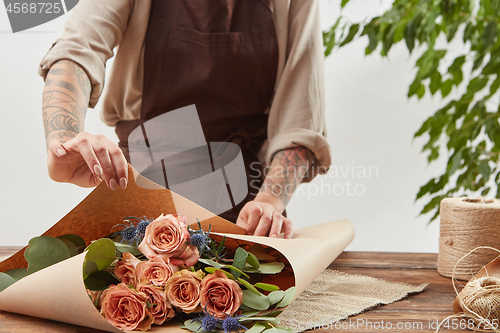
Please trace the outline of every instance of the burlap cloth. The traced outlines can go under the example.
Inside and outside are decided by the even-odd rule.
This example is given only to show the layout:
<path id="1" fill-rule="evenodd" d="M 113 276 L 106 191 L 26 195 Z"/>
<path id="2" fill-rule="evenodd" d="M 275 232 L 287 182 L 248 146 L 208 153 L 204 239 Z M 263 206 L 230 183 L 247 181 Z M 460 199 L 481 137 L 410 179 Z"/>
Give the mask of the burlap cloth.
<path id="1" fill-rule="evenodd" d="M 295 328 L 300 327 L 320 328 L 321 325 L 328 325 L 360 313 L 376 306 L 388 304 L 402 299 L 409 294 L 422 292 L 428 284 L 414 285 L 390 282 L 366 276 L 349 274 L 334 270 L 327 269 L 283 311 L 280 315 L 280 326 Z"/>

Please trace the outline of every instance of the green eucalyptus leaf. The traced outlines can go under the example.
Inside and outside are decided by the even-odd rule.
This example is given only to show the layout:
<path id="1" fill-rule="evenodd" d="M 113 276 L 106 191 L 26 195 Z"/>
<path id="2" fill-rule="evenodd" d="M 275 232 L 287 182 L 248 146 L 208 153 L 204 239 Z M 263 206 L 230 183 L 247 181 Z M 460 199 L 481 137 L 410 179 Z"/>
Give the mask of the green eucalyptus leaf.
<path id="1" fill-rule="evenodd" d="M 189 319 L 185 321 L 184 322 L 184 326 L 188 329 L 193 332 L 204 332 L 202 328 L 202 324 L 201 321 L 197 320 Z"/>
<path id="2" fill-rule="evenodd" d="M 217 269 L 213 267 L 204 267 L 205 271 L 209 273 L 214 273 L 216 271 L 221 271 L 229 278 L 233 280 L 235 280 L 235 277 L 230 273 L 222 269 Z"/>
<path id="3" fill-rule="evenodd" d="M 25 251 L 24 256 L 28 264 L 27 273 L 31 274 L 42 269 L 67 259 L 71 257 L 71 252 L 63 241 L 54 237 L 46 236 L 40 236 L 31 239 L 28 244 L 28 246 Z"/>
<path id="4" fill-rule="evenodd" d="M 244 267 L 247 260 L 248 255 L 247 251 L 240 247 L 238 247 L 235 251 L 232 267 L 233 266 L 236 268 L 240 271 L 242 271 Z M 241 273 L 237 271 L 236 270 L 233 274 L 236 279 L 240 278 Z"/>
<path id="5" fill-rule="evenodd" d="M 278 286 L 272 284 L 262 283 L 259 282 L 254 285 L 255 287 L 266 291 L 276 291 L 280 289 Z"/>
<path id="6" fill-rule="evenodd" d="M 96 263 L 92 261 L 88 261 L 88 260 L 83 262 L 83 278 L 85 279 L 91 274 L 95 272 L 99 271 L 99 269 Z"/>
<path id="7" fill-rule="evenodd" d="M 247 278 L 249 278 L 249 276 L 241 270 L 237 268 L 232 265 L 225 265 L 222 267 L 227 268 L 228 268 L 233 271 L 233 275 L 236 275 L 234 274 L 238 273 L 246 277 Z"/>
<path id="8" fill-rule="evenodd" d="M 84 281 L 86 288 L 91 290 L 100 291 L 107 289 L 111 285 L 115 285 L 120 283 L 120 281 L 110 273 L 106 271 L 98 271 L 89 275 Z"/>
<path id="9" fill-rule="evenodd" d="M 0 292 L 4 290 L 8 287 L 16 282 L 16 280 L 6 273 L 0 272 Z"/>
<path id="10" fill-rule="evenodd" d="M 71 257 L 75 256 L 75 255 L 79 254 L 79 250 L 78 249 L 73 242 L 70 241 L 64 238 L 56 237 L 59 239 L 65 243 L 65 244 L 68 248 L 70 252 Z"/>
<path id="11" fill-rule="evenodd" d="M 296 287 L 289 287 L 285 292 L 285 294 L 283 298 L 277 305 L 277 307 L 284 307 L 291 303 L 291 302 L 294 298 L 296 293 Z"/>
<path id="12" fill-rule="evenodd" d="M 268 297 L 271 303 L 272 304 L 276 304 L 281 301 L 284 297 L 285 295 L 285 291 L 281 290 L 276 290 L 278 291 L 274 291 L 268 294 Z"/>
<path id="13" fill-rule="evenodd" d="M 220 264 L 213 260 L 209 259 L 198 258 L 200 259 L 198 261 L 205 264 L 215 268 L 220 269 L 224 267 L 224 266 Z"/>
<path id="14" fill-rule="evenodd" d="M 266 327 L 258 323 L 255 323 L 251 328 L 246 331 L 246 333 L 260 333 L 266 329 Z"/>
<path id="15" fill-rule="evenodd" d="M 238 278 L 238 281 L 243 284 L 246 288 L 255 294 L 259 296 L 262 294 L 252 285 L 252 284 L 245 280 L 240 278 Z"/>
<path id="16" fill-rule="evenodd" d="M 246 262 L 251 266 L 256 269 L 258 269 L 260 265 L 259 261 L 255 255 L 252 253 L 248 252 L 247 251 L 248 255 Z"/>
<path id="17" fill-rule="evenodd" d="M 251 321 L 264 321 L 269 324 L 278 325 L 280 322 L 279 318 L 273 317 L 262 316 L 258 317 L 257 316 L 255 317 L 250 317 L 242 318 L 241 317 L 240 322 Z"/>
<path id="18" fill-rule="evenodd" d="M 268 263 L 261 263 L 259 269 L 259 273 L 266 274 L 276 274 L 281 272 L 285 266 L 285 264 L 281 262 L 272 262 Z"/>
<path id="19" fill-rule="evenodd" d="M 269 298 L 265 295 L 262 294 L 258 295 L 249 290 L 243 290 L 243 297 L 242 304 L 246 305 L 247 306 L 251 309 L 258 310 L 266 310 L 269 308 L 270 304 Z"/>
<path id="20" fill-rule="evenodd" d="M 115 245 L 113 241 L 107 238 L 102 238 L 90 244 L 87 248 L 87 252 L 85 258 L 86 261 L 91 261 L 95 262 L 99 270 L 104 270 L 110 266 L 116 259 Z"/>
<path id="21" fill-rule="evenodd" d="M 81 247 L 85 247 L 86 245 L 85 241 L 81 236 L 73 234 L 68 234 L 57 237 L 60 239 L 65 239 L 73 243 L 76 247 L 80 248 Z"/>
<path id="22" fill-rule="evenodd" d="M 142 253 L 137 247 L 126 244 L 115 242 L 114 242 L 116 249 L 122 253 L 130 253 L 135 256 L 137 257 L 143 255 Z"/>
<path id="23" fill-rule="evenodd" d="M 16 281 L 17 281 L 23 278 L 28 275 L 27 269 L 23 268 L 18 268 L 20 269 L 12 269 L 5 272 L 5 274 L 9 275 L 10 276 Z"/>

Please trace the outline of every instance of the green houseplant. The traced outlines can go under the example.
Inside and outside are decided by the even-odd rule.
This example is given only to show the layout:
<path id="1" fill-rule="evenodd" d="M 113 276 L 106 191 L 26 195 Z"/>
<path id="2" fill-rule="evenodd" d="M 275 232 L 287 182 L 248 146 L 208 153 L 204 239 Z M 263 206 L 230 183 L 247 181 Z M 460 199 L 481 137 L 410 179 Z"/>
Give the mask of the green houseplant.
<path id="1" fill-rule="evenodd" d="M 408 90 L 408 98 L 415 96 L 420 100 L 425 94 L 440 95 L 444 105 L 425 121 L 414 137 L 428 137 L 422 151 L 428 153 L 428 162 L 432 163 L 445 151 L 448 158 L 447 166 L 441 175 L 431 179 L 420 188 L 415 200 L 428 200 L 420 214 L 433 212 L 432 221 L 439 216 L 439 204 L 443 198 L 472 192 L 494 196 L 500 199 L 498 158 L 500 153 L 499 95 L 500 79 L 500 0 L 395 0 L 389 10 L 367 22 L 350 22 L 341 15 L 330 29 L 323 33 L 326 57 L 337 47 L 343 47 L 358 38 L 368 38 L 368 44 L 365 50 L 366 56 L 378 51 L 383 56 L 387 56 L 392 46 L 398 43 L 405 43 L 410 53 L 418 51 L 419 57 L 415 65 L 418 70 Z M 467 50 L 450 61 L 445 58 L 452 41 L 461 38 Z M 459 98 L 446 98 L 455 86 L 459 93 Z M 341 0 L 342 9 L 350 0 Z"/>

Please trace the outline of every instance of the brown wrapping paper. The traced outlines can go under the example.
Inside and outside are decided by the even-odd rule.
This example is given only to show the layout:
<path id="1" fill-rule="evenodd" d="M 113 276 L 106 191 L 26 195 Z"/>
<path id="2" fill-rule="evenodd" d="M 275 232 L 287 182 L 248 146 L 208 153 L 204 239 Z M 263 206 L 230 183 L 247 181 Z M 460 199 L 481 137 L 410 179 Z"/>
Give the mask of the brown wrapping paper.
<path id="1" fill-rule="evenodd" d="M 87 243 L 110 233 L 112 227 L 121 222 L 124 216 L 139 216 L 156 217 L 163 213 L 178 213 L 186 216 L 189 223 L 195 223 L 197 217 L 205 230 L 211 225 L 213 231 L 220 235 L 224 234 L 230 239 L 259 244 L 273 248 L 287 259 L 293 270 L 292 282 L 285 273 L 273 277 L 273 282 L 285 288 L 294 283 L 297 288 L 297 296 L 341 253 L 354 237 L 353 225 L 347 220 L 336 221 L 313 226 L 294 231 L 294 238 L 290 240 L 245 235 L 244 230 L 182 197 L 146 180 L 130 168 L 129 173 L 129 184 L 125 190 L 110 191 L 103 183 L 93 191 L 75 208 L 43 235 L 58 236 L 69 233 L 81 235 Z M 83 281 L 82 268 L 85 254 L 81 254 L 25 277 L 0 293 L 0 310 L 13 312 L 114 332 L 122 332 L 105 320 L 93 305 L 86 293 Z M 26 266 L 23 249 L 0 264 L 0 271 Z M 179 322 L 171 322 L 161 326 L 153 326 L 150 332 L 186 332 L 179 328 Z"/>

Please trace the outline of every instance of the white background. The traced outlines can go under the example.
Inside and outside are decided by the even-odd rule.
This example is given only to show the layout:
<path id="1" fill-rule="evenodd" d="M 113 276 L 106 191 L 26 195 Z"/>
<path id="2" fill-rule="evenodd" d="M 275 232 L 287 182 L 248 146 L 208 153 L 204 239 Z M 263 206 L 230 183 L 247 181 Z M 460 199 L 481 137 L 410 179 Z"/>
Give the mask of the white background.
<path id="1" fill-rule="evenodd" d="M 429 167 L 425 156 L 420 152 L 424 139 L 413 140 L 413 134 L 427 117 L 445 103 L 439 96 L 432 98 L 426 96 L 423 100 L 407 99 L 407 89 L 416 72 L 413 66 L 417 58 L 415 54 L 410 56 L 404 45 L 396 45 L 385 59 L 378 55 L 364 56 L 367 39 L 363 38 L 333 53 L 325 61 L 325 76 L 328 138 L 333 154 L 332 170 L 336 169 L 340 173 L 317 177 L 311 184 L 303 185 L 287 207 L 289 216 L 297 227 L 346 218 L 351 220 L 356 230 L 356 237 L 347 250 L 371 251 L 438 252 L 439 221 L 427 225 L 429 217 L 417 217 L 424 202 L 413 202 L 419 187 L 444 169 L 446 160 L 442 158 Z M 41 101 L 43 81 L 37 74 L 38 63 L 50 46 L 60 34 L 67 15 L 24 32 L 12 34 L 5 9 L 0 6 L 0 106 L 3 118 L 0 124 L 2 154 L 0 168 L 1 181 L 0 202 L 0 246 L 26 245 L 29 239 L 42 233 L 78 204 L 91 191 L 73 185 L 56 183 L 47 176 L 44 136 L 41 113 Z M 365 19 L 382 12 L 390 6 L 391 1 L 351 0 L 343 13 L 354 21 Z M 95 110 L 88 110 L 85 129 L 93 134 L 102 133 L 116 141 L 114 129 L 106 126 L 99 120 L 99 104 Z M 339 14 L 339 0 L 321 0 L 322 24 L 325 29 L 334 23 Z M 371 168 L 371 177 L 363 178 L 351 171 Z M 456 54 L 463 52 L 463 46 L 457 45 Z"/>

